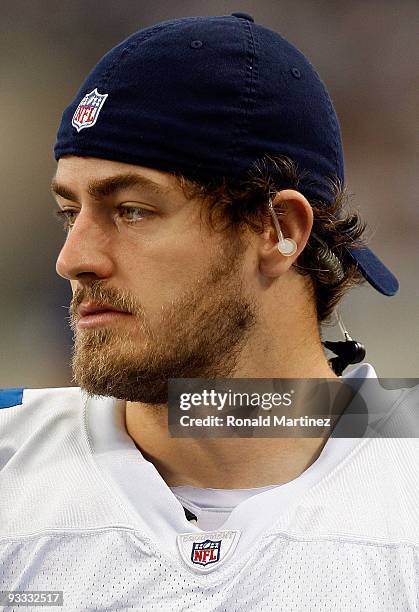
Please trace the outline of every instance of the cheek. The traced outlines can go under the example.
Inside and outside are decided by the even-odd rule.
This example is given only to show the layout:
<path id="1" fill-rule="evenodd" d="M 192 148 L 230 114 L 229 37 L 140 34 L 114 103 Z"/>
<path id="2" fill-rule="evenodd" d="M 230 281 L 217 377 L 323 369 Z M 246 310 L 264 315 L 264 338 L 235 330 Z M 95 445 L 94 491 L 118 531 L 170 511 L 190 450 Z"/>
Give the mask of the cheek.
<path id="1" fill-rule="evenodd" d="M 177 237 L 174 241 L 173 237 L 164 243 L 145 246 L 135 253 L 130 252 L 123 283 L 132 293 L 145 310 L 146 314 L 150 320 L 161 311 L 161 308 L 181 299 L 183 295 L 193 287 L 200 285 L 200 279 L 205 276 L 210 265 L 209 256 L 215 257 L 208 245 L 204 244 L 202 240 L 194 240 L 190 238 Z"/>

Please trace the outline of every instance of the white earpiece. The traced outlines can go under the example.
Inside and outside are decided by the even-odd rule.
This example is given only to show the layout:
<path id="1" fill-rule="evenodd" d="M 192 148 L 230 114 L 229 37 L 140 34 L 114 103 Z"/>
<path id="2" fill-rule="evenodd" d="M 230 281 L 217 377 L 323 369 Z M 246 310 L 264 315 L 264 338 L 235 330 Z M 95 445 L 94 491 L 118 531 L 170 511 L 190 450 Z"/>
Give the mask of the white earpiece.
<path id="1" fill-rule="evenodd" d="M 291 256 L 295 253 L 297 249 L 297 245 L 295 241 L 293 239 L 289 238 L 284 238 L 278 242 L 277 245 L 278 250 L 282 255 L 287 256 Z"/>
<path id="2" fill-rule="evenodd" d="M 283 234 L 280 227 L 277 217 L 272 204 L 272 200 L 270 197 L 268 204 L 273 220 L 278 237 L 277 249 L 282 255 L 287 256 L 291 256 L 295 253 L 297 249 L 297 245 L 295 241 L 291 238 L 284 238 Z"/>

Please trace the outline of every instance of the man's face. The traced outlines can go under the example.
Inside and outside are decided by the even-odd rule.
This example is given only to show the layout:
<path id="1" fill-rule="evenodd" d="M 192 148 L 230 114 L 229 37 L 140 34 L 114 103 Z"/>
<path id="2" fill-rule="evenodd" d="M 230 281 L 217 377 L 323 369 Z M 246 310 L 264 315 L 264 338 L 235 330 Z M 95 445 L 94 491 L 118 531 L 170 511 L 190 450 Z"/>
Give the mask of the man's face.
<path id="1" fill-rule="evenodd" d="M 236 357 L 257 319 L 257 305 L 246 283 L 246 246 L 236 237 L 216 232 L 207 225 L 205 213 L 200 217 L 202 204 L 195 200 L 187 200 L 171 175 L 149 168 L 93 158 L 68 157 L 60 159 L 53 185 L 59 207 L 67 212 L 72 225 L 57 261 L 57 274 L 70 280 L 73 294 L 70 310 L 70 324 L 75 338 L 72 362 L 74 382 L 90 393 L 149 403 L 167 402 L 167 379 L 171 377 L 205 377 L 228 376 L 234 368 Z M 110 320 L 88 327 L 80 325 L 79 305 L 89 302 L 109 305 L 131 313 L 112 316 Z"/>

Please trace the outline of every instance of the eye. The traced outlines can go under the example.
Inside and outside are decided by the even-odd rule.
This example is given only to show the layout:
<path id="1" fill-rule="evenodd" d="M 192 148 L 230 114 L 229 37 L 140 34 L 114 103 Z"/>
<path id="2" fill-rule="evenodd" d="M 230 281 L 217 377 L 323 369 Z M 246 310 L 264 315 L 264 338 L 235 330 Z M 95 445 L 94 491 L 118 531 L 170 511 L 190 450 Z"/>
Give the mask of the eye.
<path id="1" fill-rule="evenodd" d="M 62 225 L 64 231 L 68 231 L 74 225 L 74 221 L 71 216 L 71 215 L 75 213 L 77 211 L 69 210 L 63 210 L 59 209 L 61 210 L 55 210 L 54 212 L 54 216 L 59 220 Z"/>
<path id="2" fill-rule="evenodd" d="M 117 210 L 121 217 L 126 219 L 128 224 L 135 224 L 143 218 L 153 214 L 153 212 L 147 209 L 141 207 L 123 206 L 118 206 Z M 75 215 L 79 214 L 77 210 L 70 209 L 54 210 L 54 216 L 60 220 L 64 231 L 69 231 L 74 225 Z"/>
<path id="3" fill-rule="evenodd" d="M 139 207 L 123 206 L 118 207 L 118 211 L 124 211 L 128 214 L 123 216 L 128 220 L 128 223 L 135 223 L 142 218 L 154 214 L 150 210 Z M 135 213 L 139 213 L 132 218 L 128 218 L 128 216 Z"/>

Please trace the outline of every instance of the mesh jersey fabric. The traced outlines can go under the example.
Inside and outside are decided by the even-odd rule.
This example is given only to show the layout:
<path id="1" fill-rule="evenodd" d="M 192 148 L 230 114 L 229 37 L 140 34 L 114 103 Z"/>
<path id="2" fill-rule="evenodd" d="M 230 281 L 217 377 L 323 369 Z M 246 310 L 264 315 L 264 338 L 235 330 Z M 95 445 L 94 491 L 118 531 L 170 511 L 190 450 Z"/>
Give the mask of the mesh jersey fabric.
<path id="1" fill-rule="evenodd" d="M 414 438 L 329 438 L 317 460 L 298 479 L 248 498 L 235 507 L 221 528 L 238 530 L 240 536 L 235 550 L 225 562 L 205 575 L 196 573 L 182 561 L 176 543 L 177 534 L 187 533 L 197 538 L 203 531 L 187 521 L 181 505 L 152 464 L 144 459 L 125 430 L 125 402 L 105 397 L 89 397 L 77 387 L 54 389 L 24 389 L 21 402 L 0 411 L 0 590 L 64 590 L 64 606 L 58 609 L 66 612 L 115 610 L 239 612 L 244 609 L 261 610 L 367 612 L 411 612 L 419 610 L 419 533 L 418 440 Z M 382 390 L 382 402 L 395 416 L 407 398 L 415 410 L 419 403 L 419 392 L 415 389 Z M 349 375 L 373 379 L 376 373 L 370 364 L 363 364 Z"/>

